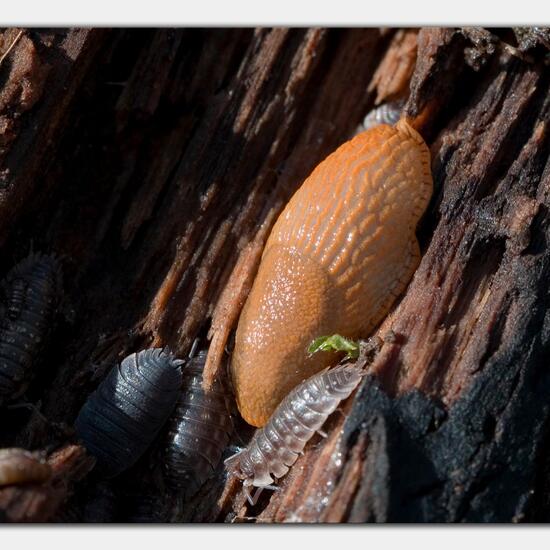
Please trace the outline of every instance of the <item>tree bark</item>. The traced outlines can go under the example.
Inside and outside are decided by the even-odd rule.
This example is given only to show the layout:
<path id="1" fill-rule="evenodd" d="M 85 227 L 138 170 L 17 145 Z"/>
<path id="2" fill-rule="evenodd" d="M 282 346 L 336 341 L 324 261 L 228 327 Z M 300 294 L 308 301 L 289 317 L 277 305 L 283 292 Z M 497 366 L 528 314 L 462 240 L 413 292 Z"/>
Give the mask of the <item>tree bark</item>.
<path id="1" fill-rule="evenodd" d="M 42 487 L 0 488 L 0 509 L 10 521 L 166 521 L 170 515 L 159 474 L 160 441 L 128 472 L 107 483 L 97 479 L 71 428 L 80 407 L 114 362 L 142 347 L 168 345 L 180 356 L 186 356 L 195 337 L 205 337 L 227 298 L 229 283 L 246 291 L 269 230 L 285 203 L 317 163 L 353 134 L 363 117 L 377 103 L 406 97 L 405 111 L 431 147 L 434 196 L 418 231 L 423 258 L 406 292 L 376 332 L 381 336 L 393 331 L 360 388 L 327 423 L 328 439 L 314 438 L 275 492 L 265 491 L 255 506 L 248 505 L 239 481 L 225 476 L 222 465 L 177 518 L 184 521 L 335 522 L 546 521 L 548 517 L 548 399 L 549 304 L 550 102 L 546 35 L 499 30 L 431 29 L 237 29 L 4 31 L 0 49 L 0 277 L 32 248 L 60 256 L 64 274 L 64 306 L 28 397 L 41 403 L 42 415 L 3 409 L 0 445 L 45 450 L 51 457 L 69 456 Z M 241 421 L 234 442 L 246 441 L 252 432 Z"/>

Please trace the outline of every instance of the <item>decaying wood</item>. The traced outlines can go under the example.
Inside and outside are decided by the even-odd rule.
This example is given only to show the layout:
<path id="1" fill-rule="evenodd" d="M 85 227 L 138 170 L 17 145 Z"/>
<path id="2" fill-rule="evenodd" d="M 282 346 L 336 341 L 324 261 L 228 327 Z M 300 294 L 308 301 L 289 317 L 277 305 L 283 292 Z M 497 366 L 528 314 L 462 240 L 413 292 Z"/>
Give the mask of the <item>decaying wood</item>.
<path id="1" fill-rule="evenodd" d="M 2 62 L 0 66 L 1 83 L 0 100 L 0 245 L 8 238 L 9 228 L 16 224 L 28 201 L 36 200 L 36 193 L 46 193 L 49 188 L 36 187 L 36 178 L 41 176 L 51 162 L 61 135 L 66 126 L 66 115 L 72 100 L 100 43 L 102 31 L 98 30 L 82 29 L 42 32 L 20 29 L 6 29 L 1 37 Z M 32 108 L 32 114 L 25 115 Z"/>
<path id="2" fill-rule="evenodd" d="M 418 231 L 424 257 L 406 293 L 377 331 L 381 336 L 393 330 L 360 390 L 327 423 L 328 439 L 314 438 L 275 492 L 265 491 L 254 508 L 247 503 L 239 481 L 225 476 L 222 465 L 178 517 L 183 521 L 334 522 L 395 521 L 547 521 L 549 516 L 548 437 L 550 375 L 544 367 L 550 346 L 548 313 L 550 165 L 550 79 L 544 35 L 432 28 L 419 30 L 329 29 L 38 30 L 6 29 L 0 42 L 0 277 L 31 248 L 55 252 L 64 260 L 64 307 L 27 399 L 40 403 L 44 419 L 23 409 L 1 410 L 0 444 L 67 453 L 50 486 L 2 488 L 0 507 L 7 521 L 165 521 L 174 515 L 159 473 L 160 442 L 131 469 L 112 481 L 96 479 L 70 428 L 81 405 L 114 362 L 131 352 L 150 345 L 167 345 L 183 357 L 197 336 L 206 347 L 208 331 L 216 345 L 210 375 L 223 375 L 226 340 L 234 328 L 270 228 L 284 204 L 316 164 L 351 135 L 371 106 L 411 87 L 405 111 L 430 144 L 435 188 L 433 200 Z M 252 431 L 241 423 L 234 442 L 245 441 Z M 508 47 L 508 35 L 522 37 Z"/>
<path id="3" fill-rule="evenodd" d="M 52 470 L 51 478 L 41 483 L 33 483 L 11 486 L 0 489 L 0 517 L 1 521 L 18 522 L 46 522 L 52 519 L 60 506 L 67 500 L 75 483 L 83 478 L 92 470 L 95 460 L 89 457 L 81 446 L 75 445 L 68 445 L 50 455 L 47 461 Z"/>
<path id="4" fill-rule="evenodd" d="M 407 97 L 409 93 L 409 82 L 414 71 L 416 61 L 418 29 L 401 29 L 396 31 L 392 38 L 391 42 L 369 85 L 369 91 L 376 91 L 375 105 L 379 105 L 383 103 L 399 100 Z"/>
<path id="5" fill-rule="evenodd" d="M 268 228 L 272 224 L 264 222 L 264 231 L 258 232 L 254 240 L 249 243 L 242 251 L 235 266 L 213 311 L 211 325 L 207 336 L 210 341 L 208 354 L 203 373 L 203 383 L 206 390 L 210 389 L 215 378 L 220 372 L 224 362 L 223 354 L 230 334 L 238 321 L 239 316 L 253 283 L 261 258 Z"/>

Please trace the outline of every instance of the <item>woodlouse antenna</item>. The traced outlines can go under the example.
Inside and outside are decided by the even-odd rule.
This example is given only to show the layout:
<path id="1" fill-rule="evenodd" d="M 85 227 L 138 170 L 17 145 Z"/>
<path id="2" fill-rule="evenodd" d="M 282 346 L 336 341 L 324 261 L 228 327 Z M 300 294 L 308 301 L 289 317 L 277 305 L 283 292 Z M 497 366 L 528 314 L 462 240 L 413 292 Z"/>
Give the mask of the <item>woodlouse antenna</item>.
<path id="1" fill-rule="evenodd" d="M 246 495 L 248 502 L 254 507 L 258 501 L 260 496 L 265 489 L 270 490 L 276 492 L 280 491 L 280 488 L 274 485 L 269 485 L 258 487 L 255 492 L 253 496 L 251 496 L 251 489 L 252 485 L 245 485 L 244 491 Z"/>
<path id="2" fill-rule="evenodd" d="M 240 479 L 246 479 L 240 468 L 240 458 L 245 449 L 239 451 L 233 455 L 229 457 L 224 460 L 224 464 L 226 469 L 230 475 L 234 475 Z"/>
<path id="3" fill-rule="evenodd" d="M 188 355 L 188 359 L 192 359 L 195 356 L 197 349 L 199 345 L 200 340 L 198 337 L 194 339 L 194 340 Z"/>

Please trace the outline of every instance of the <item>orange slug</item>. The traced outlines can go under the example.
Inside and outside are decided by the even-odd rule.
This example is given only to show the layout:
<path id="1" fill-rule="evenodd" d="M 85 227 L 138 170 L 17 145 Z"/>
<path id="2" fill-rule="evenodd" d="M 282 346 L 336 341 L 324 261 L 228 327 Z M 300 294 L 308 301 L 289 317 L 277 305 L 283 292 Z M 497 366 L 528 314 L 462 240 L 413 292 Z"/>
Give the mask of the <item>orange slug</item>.
<path id="1" fill-rule="evenodd" d="M 307 347 L 318 336 L 338 333 L 350 338 L 366 337 L 386 315 L 397 296 L 404 290 L 419 263 L 420 253 L 414 230 L 432 195 L 432 181 L 429 149 L 420 135 L 403 118 L 394 126 L 380 125 L 358 135 L 342 145 L 318 165 L 293 196 L 277 220 L 265 246 L 259 269 L 239 320 L 231 366 L 231 372 L 238 408 L 243 418 L 252 426 L 263 427 L 281 400 L 299 383 L 334 362 L 335 357 L 329 353 L 308 357 Z"/>

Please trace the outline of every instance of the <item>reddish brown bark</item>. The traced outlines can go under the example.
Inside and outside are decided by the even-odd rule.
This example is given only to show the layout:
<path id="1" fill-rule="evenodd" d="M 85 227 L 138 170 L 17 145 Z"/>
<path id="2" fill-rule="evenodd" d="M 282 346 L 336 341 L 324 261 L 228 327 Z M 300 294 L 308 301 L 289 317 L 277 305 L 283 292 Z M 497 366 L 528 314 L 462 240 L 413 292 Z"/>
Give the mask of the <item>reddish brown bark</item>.
<path id="1" fill-rule="evenodd" d="M 382 336 L 392 329 L 396 337 L 385 345 L 360 391 L 329 420 L 327 440 L 314 439 L 275 493 L 265 491 L 255 508 L 247 505 L 239 481 L 224 478 L 223 465 L 179 517 L 187 521 L 371 521 L 533 521 L 547 518 L 548 502 L 546 451 L 550 378 L 544 367 L 548 349 L 548 296 L 549 78 L 544 40 L 532 34 L 510 45 L 507 34 L 486 33 L 433 28 L 420 30 L 416 55 L 412 43 L 417 31 L 365 29 L 80 30 L 24 31 L 0 65 L 0 164 L 0 216 L 1 276 L 33 247 L 61 255 L 65 277 L 64 310 L 28 397 L 42 401 L 42 414 L 66 427 L 47 426 L 36 416 L 4 411 L 6 429 L 1 445 L 53 450 L 73 440 L 69 429 L 84 400 L 114 361 L 143 346 L 168 345 L 183 357 L 195 338 L 232 321 L 220 331 L 222 343 L 236 319 L 268 231 L 289 197 L 317 163 L 351 135 L 373 103 L 401 95 L 411 81 L 405 111 L 430 144 L 435 188 L 432 202 L 418 232 L 424 256 L 408 290 L 377 332 Z M 102 521 L 140 518 L 166 500 L 158 483 L 159 451 L 158 443 L 136 466 L 104 487 L 91 475 L 81 480 L 71 473 L 46 510 L 27 501 L 36 489 L 12 488 L 0 495 L 0 507 L 8 519 L 92 519 L 86 510 L 105 510 Z M 4 31 L 0 57 L 19 34 L 18 28 Z M 239 424 L 239 437 L 246 440 L 251 431 Z"/>

